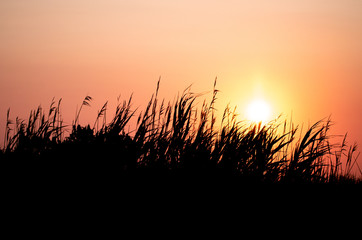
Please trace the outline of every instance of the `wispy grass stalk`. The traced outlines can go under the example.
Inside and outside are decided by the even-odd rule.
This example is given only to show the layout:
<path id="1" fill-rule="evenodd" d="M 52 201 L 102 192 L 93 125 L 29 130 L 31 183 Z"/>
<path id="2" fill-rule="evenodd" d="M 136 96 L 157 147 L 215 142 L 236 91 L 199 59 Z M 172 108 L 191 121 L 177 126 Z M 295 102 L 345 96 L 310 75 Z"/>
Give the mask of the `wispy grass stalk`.
<path id="1" fill-rule="evenodd" d="M 60 111 L 61 99 L 57 103 L 52 99 L 47 117 L 41 107 L 31 112 L 27 122 L 17 119 L 13 129 L 9 109 L 7 113 L 7 121 L 3 148 L 0 155 L 2 161 L 8 162 L 22 160 L 34 164 L 38 170 L 60 173 L 76 171 L 79 176 L 84 175 L 89 178 L 97 176 L 124 176 L 135 175 L 143 177 L 148 176 L 167 176 L 232 178 L 236 181 L 259 183 L 317 183 L 362 182 L 351 174 L 354 168 L 360 169 L 357 160 L 357 145 L 347 146 L 346 135 L 340 145 L 331 144 L 329 132 L 332 124 L 330 119 L 318 121 L 297 137 L 298 127 L 291 122 L 276 120 L 266 124 L 249 124 L 239 120 L 235 110 L 227 106 L 222 116 L 220 125 L 216 127 L 217 117 L 215 106 L 218 92 L 215 79 L 211 100 L 208 104 L 205 100 L 200 109 L 196 109 L 196 101 L 200 96 L 190 92 L 190 86 L 173 103 L 160 101 L 158 97 L 160 82 L 145 109 L 136 116 L 137 109 L 132 110 L 132 94 L 128 100 L 117 105 L 115 114 L 109 122 L 106 121 L 107 101 L 100 109 L 92 127 L 79 125 L 79 117 L 83 106 L 90 106 L 91 96 L 86 96 L 73 121 L 70 134 L 65 134 L 68 126 L 64 126 Z M 135 117 L 136 129 L 129 130 L 129 124 Z"/>

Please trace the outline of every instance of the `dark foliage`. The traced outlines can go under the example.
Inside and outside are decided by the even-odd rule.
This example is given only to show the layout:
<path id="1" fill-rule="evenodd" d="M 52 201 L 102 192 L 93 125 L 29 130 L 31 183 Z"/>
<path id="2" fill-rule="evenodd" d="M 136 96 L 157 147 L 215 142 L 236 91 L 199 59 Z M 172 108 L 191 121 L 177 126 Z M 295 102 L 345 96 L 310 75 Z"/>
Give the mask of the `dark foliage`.
<path id="1" fill-rule="evenodd" d="M 71 127 L 71 132 L 66 136 L 68 126 L 64 126 L 60 111 L 61 100 L 56 104 L 53 99 L 47 114 L 40 108 L 30 113 L 28 122 L 17 119 L 14 125 L 10 120 L 8 114 L 3 147 L 0 152 L 2 174 L 10 181 L 21 181 L 36 180 L 40 183 L 49 182 L 55 183 L 70 182 L 92 182 L 96 184 L 106 179 L 110 182 L 145 181 L 157 179 L 163 181 L 200 181 L 246 183 L 329 183 L 333 184 L 360 183 L 362 181 L 351 174 L 351 168 L 359 168 L 355 154 L 357 148 L 355 144 L 348 149 L 345 137 L 340 146 L 331 144 L 328 132 L 331 126 L 330 120 L 320 121 L 311 126 L 300 138 L 295 138 L 299 128 L 285 122 L 280 124 L 277 120 L 264 125 L 258 124 L 247 125 L 243 122 L 238 122 L 235 114 L 229 107 L 225 109 L 220 126 L 216 126 L 216 121 L 214 105 L 217 93 L 215 88 L 210 104 L 204 102 L 199 113 L 195 106 L 196 95 L 191 93 L 188 87 L 173 104 L 158 101 L 158 82 L 156 91 L 144 111 L 140 113 L 137 119 L 137 128 L 133 131 L 127 131 L 127 127 L 131 119 L 135 117 L 136 111 L 131 109 L 132 97 L 117 106 L 115 116 L 108 124 L 105 120 L 107 102 L 99 112 L 93 127 L 79 125 L 78 120 L 83 106 L 89 106 L 92 98 L 87 96 L 84 100 Z"/>

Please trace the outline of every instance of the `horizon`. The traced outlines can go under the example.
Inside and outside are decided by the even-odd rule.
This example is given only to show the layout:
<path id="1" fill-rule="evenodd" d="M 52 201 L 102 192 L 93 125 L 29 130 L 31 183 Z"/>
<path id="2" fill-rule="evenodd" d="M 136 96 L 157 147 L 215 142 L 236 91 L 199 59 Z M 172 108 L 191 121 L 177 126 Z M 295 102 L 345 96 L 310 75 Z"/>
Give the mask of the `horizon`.
<path id="1" fill-rule="evenodd" d="M 26 1 L 5 1 L 0 2 L 0 137 L 4 135 L 7 108 L 11 109 L 10 116 L 14 122 L 16 117 L 27 119 L 31 110 L 41 105 L 44 109 L 49 106 L 53 97 L 57 100 L 62 98 L 62 111 L 64 120 L 70 123 L 83 98 L 88 95 L 94 98 L 91 108 L 84 109 L 81 116 L 81 123 L 93 123 L 98 110 L 109 100 L 109 110 L 114 111 L 118 96 L 126 101 L 133 92 L 134 108 L 144 108 L 156 87 L 157 80 L 161 77 L 159 98 L 171 101 L 180 92 L 192 83 L 192 91 L 197 93 L 212 92 L 214 80 L 217 76 L 218 100 L 216 106 L 220 114 L 229 102 L 231 107 L 236 106 L 241 119 L 247 119 L 247 109 L 254 99 L 263 99 L 270 107 L 271 119 L 283 114 L 287 117 L 292 117 L 296 124 L 309 124 L 330 116 L 335 125 L 332 134 L 342 135 L 348 132 L 348 144 L 362 144 L 362 129 L 360 124 L 362 115 L 362 33 L 362 1 L 319 0 L 297 1 L 277 0 L 272 2 L 267 0 L 249 1 L 175 1 L 109 0 L 98 2 L 81 0 L 63 1 L 30 0 Z M 357 161 L 362 167 L 362 158 Z"/>

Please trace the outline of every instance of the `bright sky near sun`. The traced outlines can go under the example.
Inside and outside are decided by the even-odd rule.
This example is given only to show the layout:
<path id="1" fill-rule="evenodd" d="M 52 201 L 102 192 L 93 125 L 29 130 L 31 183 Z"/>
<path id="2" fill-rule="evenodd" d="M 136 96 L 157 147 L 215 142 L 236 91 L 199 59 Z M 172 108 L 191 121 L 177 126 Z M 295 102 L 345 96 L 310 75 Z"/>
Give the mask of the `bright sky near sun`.
<path id="1" fill-rule="evenodd" d="M 118 95 L 126 99 L 134 91 L 134 107 L 145 105 L 156 86 L 157 79 L 161 76 L 161 87 L 160 94 L 172 100 L 175 95 L 192 83 L 194 92 L 203 92 L 212 89 L 214 78 L 218 78 L 217 87 L 220 91 L 217 107 L 221 112 L 227 103 L 233 106 L 237 105 L 241 117 L 246 117 L 248 105 L 255 99 L 262 99 L 270 106 L 272 118 L 282 113 L 289 116 L 293 110 L 293 120 L 307 124 L 332 115 L 337 133 L 343 134 L 348 131 L 350 142 L 357 141 L 362 145 L 362 0 L 255 0 L 251 1 L 233 0 L 224 1 L 208 0 L 104 0 L 100 1 L 82 0 L 1 0 L 0 5 L 0 133 L 3 132 L 7 108 L 11 107 L 11 116 L 26 118 L 30 110 L 41 104 L 45 107 L 49 105 L 52 98 L 63 98 L 62 112 L 68 123 L 73 119 L 76 106 L 88 94 L 94 98 L 93 107 L 84 113 L 83 120 L 95 119 L 96 112 L 107 99 L 115 104 Z"/>

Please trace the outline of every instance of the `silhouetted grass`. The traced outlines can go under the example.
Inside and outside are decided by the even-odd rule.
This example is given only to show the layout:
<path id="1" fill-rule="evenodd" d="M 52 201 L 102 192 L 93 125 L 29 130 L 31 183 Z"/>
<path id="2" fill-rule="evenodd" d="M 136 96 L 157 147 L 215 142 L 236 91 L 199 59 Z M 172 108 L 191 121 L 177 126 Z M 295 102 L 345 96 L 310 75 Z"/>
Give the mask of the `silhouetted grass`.
<path id="1" fill-rule="evenodd" d="M 3 147 L 0 152 L 2 171 L 8 178 L 37 179 L 41 181 L 55 180 L 60 182 L 65 181 L 93 181 L 107 178 L 116 181 L 131 179 L 144 180 L 158 178 L 166 181 L 173 179 L 189 181 L 200 180 L 225 180 L 242 183 L 361 183 L 361 179 L 351 174 L 352 168 L 357 167 L 356 145 L 347 147 L 345 137 L 340 145 L 330 143 L 329 130 L 332 124 L 329 119 L 317 122 L 298 138 L 298 128 L 287 122 L 276 120 L 264 125 L 258 124 L 248 124 L 238 121 L 236 115 L 229 106 L 225 108 L 221 123 L 217 124 L 215 105 L 217 91 L 214 84 L 213 96 L 208 104 L 205 100 L 200 110 L 196 108 L 196 100 L 199 96 L 190 92 L 189 87 L 172 103 L 158 100 L 159 81 L 156 90 L 145 109 L 136 116 L 136 110 L 131 108 L 132 97 L 117 105 L 115 114 L 110 122 L 106 122 L 107 101 L 100 110 L 93 125 L 79 126 L 79 118 L 83 106 L 89 106 L 92 98 L 87 95 L 76 114 L 75 119 L 70 126 L 64 126 L 60 111 L 61 99 L 57 103 L 53 100 L 47 113 L 40 107 L 30 113 L 28 121 L 17 119 L 13 124 L 8 113 Z M 137 117 L 137 125 L 131 132 L 128 127 L 131 119 Z"/>

